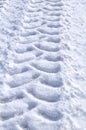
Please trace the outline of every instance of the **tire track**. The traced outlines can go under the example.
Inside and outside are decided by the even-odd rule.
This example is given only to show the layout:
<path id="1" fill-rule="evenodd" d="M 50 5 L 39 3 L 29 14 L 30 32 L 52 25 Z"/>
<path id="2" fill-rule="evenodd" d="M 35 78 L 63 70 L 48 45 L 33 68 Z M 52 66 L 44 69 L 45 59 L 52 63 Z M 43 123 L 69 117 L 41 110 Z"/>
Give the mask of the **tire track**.
<path id="1" fill-rule="evenodd" d="M 8 87 L 7 91 L 7 95 L 4 95 L 3 91 L 5 87 L 2 89 L 2 94 L 0 98 L 0 107 L 2 107 L 0 115 L 0 119 L 3 123 L 2 122 L 3 129 L 7 130 L 11 129 L 13 124 L 15 130 L 29 129 L 32 130 L 40 130 L 40 128 L 45 130 L 49 129 L 56 130 L 59 128 L 59 123 L 63 118 L 63 112 L 59 108 L 55 108 L 51 107 L 56 103 L 57 104 L 61 101 L 63 92 L 62 90 L 64 83 L 61 73 L 62 73 L 62 64 L 65 58 L 61 54 L 62 48 L 61 37 L 60 39 L 62 25 L 60 24 L 62 13 L 62 9 L 63 5 L 61 1 L 52 0 L 48 1 L 43 0 L 43 1 L 36 0 L 33 2 L 29 1 L 25 1 L 19 2 L 21 6 L 17 6 L 18 1 L 12 2 L 3 13 L 8 20 L 7 21 L 8 25 L 6 25 L 7 30 L 6 34 L 12 39 L 7 41 L 8 47 L 6 63 L 4 67 L 5 75 L 5 83 Z M 16 15 L 16 9 L 19 9 L 19 11 Z M 18 17 L 20 13 L 22 17 Z M 9 12 L 6 14 L 6 10 Z M 4 109 L 7 107 L 7 110 Z M 29 120 L 29 122 L 26 121 Z M 38 121 L 38 126 L 37 124 Z"/>

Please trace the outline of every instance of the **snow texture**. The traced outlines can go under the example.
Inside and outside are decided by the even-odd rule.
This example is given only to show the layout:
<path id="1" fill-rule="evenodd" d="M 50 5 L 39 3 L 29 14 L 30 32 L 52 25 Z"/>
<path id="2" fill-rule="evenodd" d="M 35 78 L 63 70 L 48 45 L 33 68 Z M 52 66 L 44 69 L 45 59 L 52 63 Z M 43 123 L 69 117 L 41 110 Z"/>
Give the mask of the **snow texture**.
<path id="1" fill-rule="evenodd" d="M 86 130 L 86 0 L 0 0 L 0 130 Z"/>

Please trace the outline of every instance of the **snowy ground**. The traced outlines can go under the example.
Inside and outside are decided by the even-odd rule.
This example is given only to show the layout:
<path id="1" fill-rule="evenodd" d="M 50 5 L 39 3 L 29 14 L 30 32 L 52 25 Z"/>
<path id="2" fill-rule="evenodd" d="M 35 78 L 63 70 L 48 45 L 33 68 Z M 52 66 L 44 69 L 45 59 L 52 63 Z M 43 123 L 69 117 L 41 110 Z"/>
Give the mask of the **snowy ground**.
<path id="1" fill-rule="evenodd" d="M 0 0 L 0 130 L 86 130 L 86 0 Z"/>

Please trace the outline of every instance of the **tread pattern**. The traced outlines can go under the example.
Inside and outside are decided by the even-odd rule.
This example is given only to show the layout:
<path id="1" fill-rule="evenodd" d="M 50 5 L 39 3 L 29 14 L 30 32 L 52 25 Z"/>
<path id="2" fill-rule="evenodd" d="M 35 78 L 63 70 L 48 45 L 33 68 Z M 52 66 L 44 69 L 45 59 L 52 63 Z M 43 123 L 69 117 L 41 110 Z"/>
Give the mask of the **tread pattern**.
<path id="1" fill-rule="evenodd" d="M 7 44 L 7 55 L 5 58 L 7 63 L 5 65 L 3 69 L 5 73 L 5 81 L 4 86 L 0 94 L 0 107 L 2 108 L 0 114 L 0 119 L 3 123 L 3 130 L 40 130 L 40 128 L 46 130 L 52 126 L 52 130 L 57 130 L 59 125 L 58 126 L 58 121 L 62 121 L 63 115 L 61 111 L 53 107 L 51 107 L 54 103 L 58 104 L 61 100 L 61 96 L 63 84 L 61 64 L 65 58 L 61 54 L 61 41 L 60 37 L 62 25 L 60 23 L 60 18 L 62 15 L 62 9 L 63 5 L 61 1 L 51 1 L 53 0 L 47 1 L 42 0 L 30 1 L 31 2 L 25 1 L 20 2 L 16 1 L 9 2 L 2 11 L 3 15 L 7 18 L 7 26 L 4 22 L 6 30 L 5 34 L 6 33 L 10 39 L 9 45 Z M 15 3 L 20 3 L 20 7 Z M 5 85 L 8 88 L 5 91 Z M 17 14 L 16 11 L 14 11 L 18 8 Z M 22 103 L 22 106 L 18 105 Z M 47 107 L 47 103 L 48 105 L 50 107 Z M 21 16 L 17 17 L 21 14 Z M 7 42 L 7 38 L 6 41 Z"/>
<path id="2" fill-rule="evenodd" d="M 63 0 L 29 0 L 31 1 L 25 0 L 1 0 L 0 3 L 0 46 L 1 50 L 0 71 L 1 76 L 0 83 L 0 130 L 48 130 L 62 130 L 62 125 L 64 130 L 69 130 L 71 126 L 71 122 L 72 121 L 68 122 L 69 128 L 65 127 L 65 120 L 68 121 L 67 117 L 63 115 L 67 112 L 65 100 L 62 96 L 67 94 L 64 86 L 65 86 L 63 78 L 64 73 L 63 72 L 63 67 L 65 70 L 65 55 L 63 51 L 64 47 L 62 40 L 62 30 L 64 29 L 63 25 L 61 21 L 64 16 L 63 10 L 64 6 Z M 63 110 L 63 106 L 65 106 L 64 108 Z"/>

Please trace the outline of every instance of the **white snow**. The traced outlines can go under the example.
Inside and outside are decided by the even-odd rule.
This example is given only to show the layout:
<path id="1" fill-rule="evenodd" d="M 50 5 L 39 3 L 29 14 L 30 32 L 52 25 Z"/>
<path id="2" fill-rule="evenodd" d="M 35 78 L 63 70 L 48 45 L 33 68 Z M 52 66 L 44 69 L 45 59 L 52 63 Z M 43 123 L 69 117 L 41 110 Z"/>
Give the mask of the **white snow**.
<path id="1" fill-rule="evenodd" d="M 0 130 L 86 130 L 86 0 L 0 0 Z"/>

